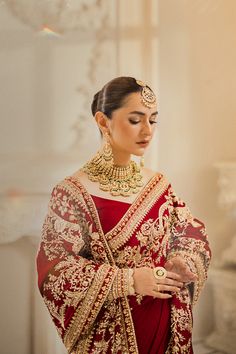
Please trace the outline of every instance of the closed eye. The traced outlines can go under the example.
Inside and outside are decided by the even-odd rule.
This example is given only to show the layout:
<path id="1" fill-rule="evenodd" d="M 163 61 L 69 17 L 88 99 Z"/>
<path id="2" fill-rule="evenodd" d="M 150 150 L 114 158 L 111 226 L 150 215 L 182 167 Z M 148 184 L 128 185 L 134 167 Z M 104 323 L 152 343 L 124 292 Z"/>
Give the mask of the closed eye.
<path id="1" fill-rule="evenodd" d="M 140 123 L 140 120 L 129 119 L 129 122 L 134 125 Z"/>

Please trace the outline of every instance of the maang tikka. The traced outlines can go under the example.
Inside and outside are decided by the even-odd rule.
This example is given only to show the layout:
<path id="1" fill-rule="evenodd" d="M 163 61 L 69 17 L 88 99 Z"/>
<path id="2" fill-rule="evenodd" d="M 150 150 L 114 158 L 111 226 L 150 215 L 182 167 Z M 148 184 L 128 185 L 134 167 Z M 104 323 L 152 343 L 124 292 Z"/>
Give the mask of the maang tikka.
<path id="1" fill-rule="evenodd" d="M 154 93 L 144 82 L 140 80 L 136 80 L 136 83 L 140 86 L 142 87 L 141 94 L 141 98 L 142 102 L 145 106 L 149 108 L 153 108 L 157 105 L 157 101 L 156 97 Z"/>

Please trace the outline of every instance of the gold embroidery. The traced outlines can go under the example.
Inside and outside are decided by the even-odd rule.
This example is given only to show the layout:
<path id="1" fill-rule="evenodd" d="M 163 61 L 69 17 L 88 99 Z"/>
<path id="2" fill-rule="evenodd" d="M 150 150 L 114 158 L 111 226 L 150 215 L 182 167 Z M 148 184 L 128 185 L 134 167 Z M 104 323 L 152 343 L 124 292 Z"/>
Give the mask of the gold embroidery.
<path id="1" fill-rule="evenodd" d="M 85 203 L 87 204 L 89 212 L 92 217 L 92 219 L 95 224 L 97 228 L 97 231 L 103 243 L 104 248 L 105 248 L 111 264 L 115 265 L 115 261 L 103 233 L 99 218 L 95 206 L 91 197 L 79 182 L 79 181 L 70 177 L 65 180 L 65 182 L 72 185 L 72 189 L 80 191 Z M 121 327 L 122 331 L 124 328 L 123 338 L 127 336 L 127 347 L 123 346 L 126 344 L 122 343 L 122 353 L 126 354 L 133 353 L 138 354 L 138 349 L 133 325 L 132 321 L 132 317 L 130 315 L 130 310 L 128 301 L 126 301 L 121 304 L 123 305 L 116 314 L 116 318 L 119 314 L 119 313 L 124 314 L 125 320 L 124 324 L 125 328 Z M 126 329 L 129 328 L 129 330 Z"/>
<path id="2" fill-rule="evenodd" d="M 138 353 L 138 351 L 128 298 L 124 296 L 128 293 L 127 281 L 128 268 L 157 265 L 162 261 L 177 254 L 184 256 L 191 268 L 196 270 L 199 275 L 199 284 L 195 287 L 194 300 L 198 297 L 200 289 L 205 279 L 209 256 L 205 246 L 205 232 L 200 222 L 193 218 L 183 202 L 179 201 L 163 176 L 159 181 L 156 176 L 147 186 L 133 204 L 125 215 L 110 233 L 104 236 L 96 209 L 91 197 L 83 187 L 72 178 L 67 178 L 54 191 L 48 215 L 44 227 L 43 248 L 46 256 L 50 261 L 58 260 L 57 264 L 51 269 L 43 286 L 44 292 L 44 299 L 55 322 L 68 350 L 72 353 L 82 354 L 95 353 Z M 189 353 L 191 346 L 191 338 L 185 341 L 185 333 L 191 333 L 192 327 L 191 301 L 187 287 L 174 297 L 177 302 L 172 304 L 171 315 L 172 335 L 167 353 Z M 166 197 L 158 210 L 156 218 L 145 218 L 160 196 Z M 74 310 L 72 318 L 66 319 L 66 312 L 69 308 Z M 189 231 L 190 226 L 197 232 L 197 239 Z M 142 297 L 136 296 L 136 301 L 141 302 Z M 120 271 L 117 266 L 125 270 Z"/>
<path id="3" fill-rule="evenodd" d="M 161 195 L 167 188 L 168 186 L 167 182 L 163 176 L 161 178 L 156 176 L 152 182 L 149 186 L 131 206 L 128 211 L 115 228 L 106 234 L 110 246 L 113 252 L 125 244 L 137 228 L 142 222 L 145 217 Z"/>
<path id="4" fill-rule="evenodd" d="M 75 198 L 77 197 L 78 191 L 81 198 L 83 204 L 86 204 L 88 213 L 91 217 L 91 219 L 96 226 L 97 230 L 97 232 L 101 240 L 102 240 L 103 246 L 106 252 L 106 258 L 108 258 L 110 264 L 115 264 L 114 261 L 113 256 L 106 239 L 103 232 L 97 211 L 91 196 L 78 180 L 78 179 L 72 177 L 68 177 L 65 181 L 71 188 L 71 192 L 72 192 Z"/>
<path id="5" fill-rule="evenodd" d="M 72 349 L 78 339 L 78 333 L 85 334 L 89 329 L 94 321 L 102 306 L 104 301 L 106 298 L 113 280 L 114 278 L 115 272 L 111 270 L 109 266 L 103 264 L 96 273 L 96 277 L 87 292 L 83 302 L 80 307 L 78 306 L 74 316 L 66 333 L 64 340 L 66 346 L 69 352 Z M 89 312 L 89 318 L 87 317 Z"/>
<path id="6" fill-rule="evenodd" d="M 169 201 L 169 207 L 170 223 L 169 227 L 171 232 L 170 241 L 170 250 L 168 254 L 168 260 L 178 255 L 184 258 L 192 271 L 198 275 L 198 282 L 190 284 L 183 289 L 182 289 L 180 293 L 175 295 L 175 298 L 178 299 L 178 306 L 175 305 L 174 298 L 171 307 L 171 326 L 172 336 L 168 347 L 167 354 L 178 353 L 188 354 L 191 349 L 192 316 L 191 305 L 191 286 L 194 286 L 193 304 L 196 302 L 200 291 L 206 279 L 206 272 L 209 265 L 210 254 L 206 247 L 207 243 L 206 232 L 202 223 L 195 219 L 193 217 L 183 201 L 180 200 L 170 187 L 166 200 Z M 187 341 L 184 333 L 189 333 L 189 337 Z"/>
<path id="7" fill-rule="evenodd" d="M 180 293 L 175 295 L 178 300 L 178 307 L 172 303 L 171 310 L 171 330 L 172 334 L 171 337 L 166 354 L 179 353 L 189 354 L 192 343 L 191 342 L 191 335 L 186 341 L 186 335 L 185 337 L 184 332 L 192 333 L 192 314 L 188 291 L 185 287 Z"/>

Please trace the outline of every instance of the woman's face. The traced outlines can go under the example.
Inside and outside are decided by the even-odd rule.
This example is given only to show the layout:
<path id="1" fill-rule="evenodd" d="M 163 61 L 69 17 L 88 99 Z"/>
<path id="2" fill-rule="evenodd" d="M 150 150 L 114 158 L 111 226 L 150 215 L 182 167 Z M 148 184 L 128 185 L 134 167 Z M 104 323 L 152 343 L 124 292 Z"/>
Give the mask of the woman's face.
<path id="1" fill-rule="evenodd" d="M 124 155 L 128 155 L 132 154 L 137 156 L 141 156 L 143 155 L 151 140 L 154 132 L 158 114 L 157 107 L 151 108 L 144 106 L 141 100 L 141 94 L 139 92 L 128 95 L 126 100 L 123 106 L 117 110 L 113 111 L 111 119 L 108 120 L 108 125 L 110 136 L 110 141 L 114 154 L 119 153 Z"/>

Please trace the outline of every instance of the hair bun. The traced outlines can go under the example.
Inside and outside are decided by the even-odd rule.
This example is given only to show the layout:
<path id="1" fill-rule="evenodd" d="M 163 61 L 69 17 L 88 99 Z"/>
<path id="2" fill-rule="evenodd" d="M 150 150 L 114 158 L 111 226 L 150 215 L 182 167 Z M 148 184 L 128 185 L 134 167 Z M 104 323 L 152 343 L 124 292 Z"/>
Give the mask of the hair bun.
<path id="1" fill-rule="evenodd" d="M 99 95 L 101 91 L 98 91 L 94 96 L 93 101 L 91 105 L 91 109 L 93 116 L 95 115 L 98 109 L 98 107 Z"/>

